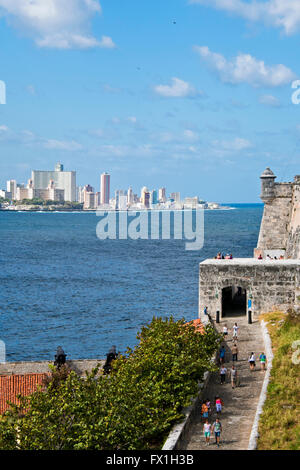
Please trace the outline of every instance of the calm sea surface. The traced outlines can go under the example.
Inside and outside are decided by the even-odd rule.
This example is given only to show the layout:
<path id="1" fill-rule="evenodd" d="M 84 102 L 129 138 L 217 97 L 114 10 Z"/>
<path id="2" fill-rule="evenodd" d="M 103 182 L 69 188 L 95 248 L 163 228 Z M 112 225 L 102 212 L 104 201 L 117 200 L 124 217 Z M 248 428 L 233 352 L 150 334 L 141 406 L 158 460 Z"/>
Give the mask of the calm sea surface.
<path id="1" fill-rule="evenodd" d="M 205 211 L 205 247 L 199 251 L 185 251 L 185 240 L 98 240 L 95 228 L 100 219 L 93 213 L 24 213 L 0 212 L 0 232 L 1 236 L 0 253 L 0 339 L 6 343 L 7 361 L 35 360 L 52 359 L 58 345 L 62 345 L 69 359 L 88 358 L 103 358 L 113 343 L 122 352 L 136 344 L 136 333 L 154 316 L 171 316 L 190 320 L 197 317 L 199 262 L 206 258 L 215 256 L 218 251 L 232 252 L 235 257 L 251 257 L 256 246 L 263 209 L 262 205 L 237 205 L 234 210 Z"/>

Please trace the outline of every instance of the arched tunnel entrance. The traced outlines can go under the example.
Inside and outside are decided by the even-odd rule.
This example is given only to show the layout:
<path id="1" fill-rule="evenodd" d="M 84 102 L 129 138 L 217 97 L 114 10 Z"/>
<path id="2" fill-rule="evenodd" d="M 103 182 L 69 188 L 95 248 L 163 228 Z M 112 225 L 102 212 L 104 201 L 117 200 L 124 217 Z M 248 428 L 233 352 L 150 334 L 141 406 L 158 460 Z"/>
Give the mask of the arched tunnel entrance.
<path id="1" fill-rule="evenodd" d="M 231 286 L 222 289 L 222 317 L 231 316 L 239 316 L 246 315 L 247 311 L 247 290 L 239 286 Z"/>

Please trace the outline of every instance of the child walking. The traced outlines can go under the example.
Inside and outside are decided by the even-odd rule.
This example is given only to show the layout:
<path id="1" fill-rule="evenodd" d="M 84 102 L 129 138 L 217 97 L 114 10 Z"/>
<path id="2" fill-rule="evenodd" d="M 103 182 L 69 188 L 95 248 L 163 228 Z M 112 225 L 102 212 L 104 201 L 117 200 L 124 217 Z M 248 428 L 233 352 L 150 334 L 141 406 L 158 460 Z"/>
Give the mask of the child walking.
<path id="1" fill-rule="evenodd" d="M 208 447 L 210 443 L 211 427 L 212 427 L 207 418 L 204 424 L 203 428 L 206 444 Z"/>

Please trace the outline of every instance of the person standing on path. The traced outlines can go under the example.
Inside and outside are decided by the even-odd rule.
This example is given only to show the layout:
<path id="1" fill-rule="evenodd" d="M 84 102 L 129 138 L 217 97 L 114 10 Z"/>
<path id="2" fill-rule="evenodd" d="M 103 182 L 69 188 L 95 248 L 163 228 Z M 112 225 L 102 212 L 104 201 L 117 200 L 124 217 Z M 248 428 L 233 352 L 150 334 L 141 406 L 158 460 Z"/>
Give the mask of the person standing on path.
<path id="1" fill-rule="evenodd" d="M 204 421 L 208 418 L 208 413 L 209 411 L 207 405 L 205 401 L 203 401 L 201 410 L 202 414 L 202 417 Z"/>
<path id="2" fill-rule="evenodd" d="M 233 389 L 236 387 L 237 383 L 237 371 L 234 366 L 233 364 L 232 367 L 230 371 L 230 375 L 232 388 Z"/>
<path id="3" fill-rule="evenodd" d="M 238 359 L 238 348 L 235 342 L 231 350 L 232 354 L 232 362 L 237 361 Z"/>
<path id="4" fill-rule="evenodd" d="M 225 383 L 227 370 L 225 366 L 223 364 L 220 370 L 220 383 L 223 384 Z"/>
<path id="5" fill-rule="evenodd" d="M 220 397 L 218 396 L 216 396 L 215 399 L 216 413 L 218 414 L 222 412 L 222 409 L 223 403 Z"/>
<path id="6" fill-rule="evenodd" d="M 219 447 L 220 445 L 220 437 L 222 430 L 222 426 L 220 421 L 219 418 L 216 418 L 216 419 L 212 426 L 212 430 L 213 430 L 215 434 L 215 438 L 217 446 Z"/>
<path id="7" fill-rule="evenodd" d="M 266 356 L 264 352 L 263 351 L 259 357 L 260 362 L 261 366 L 261 370 L 263 371 L 266 370 Z"/>
<path id="8" fill-rule="evenodd" d="M 210 424 L 208 419 L 207 418 L 204 424 L 203 428 L 206 444 L 207 445 L 209 446 L 210 442 L 211 429 L 212 425 Z"/>
<path id="9" fill-rule="evenodd" d="M 250 370 L 253 371 L 255 370 L 256 363 L 255 362 L 255 356 L 253 352 L 252 352 L 250 356 L 249 357 L 248 361 L 250 366 Z"/>
<path id="10" fill-rule="evenodd" d="M 225 360 L 225 356 L 226 352 L 224 345 L 220 348 L 219 354 L 220 364 L 224 364 Z"/>
<path id="11" fill-rule="evenodd" d="M 226 323 L 223 328 L 223 337 L 225 341 L 228 335 L 228 328 Z"/>
<path id="12" fill-rule="evenodd" d="M 238 323 L 235 323 L 232 329 L 233 329 L 233 341 L 236 341 L 234 342 L 238 341 L 238 332 L 239 328 L 237 324 Z"/>

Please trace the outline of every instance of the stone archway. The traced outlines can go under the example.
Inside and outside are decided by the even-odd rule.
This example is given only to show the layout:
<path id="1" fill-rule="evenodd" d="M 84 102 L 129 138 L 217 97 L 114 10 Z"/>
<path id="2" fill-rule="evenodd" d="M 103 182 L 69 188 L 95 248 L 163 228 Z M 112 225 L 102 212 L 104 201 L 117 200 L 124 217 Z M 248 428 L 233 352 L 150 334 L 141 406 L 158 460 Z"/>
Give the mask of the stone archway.
<path id="1" fill-rule="evenodd" d="M 227 286 L 222 289 L 222 318 L 226 317 L 239 316 L 245 316 L 247 313 L 247 292 L 246 288 L 238 285 L 233 285 L 231 286 Z"/>

